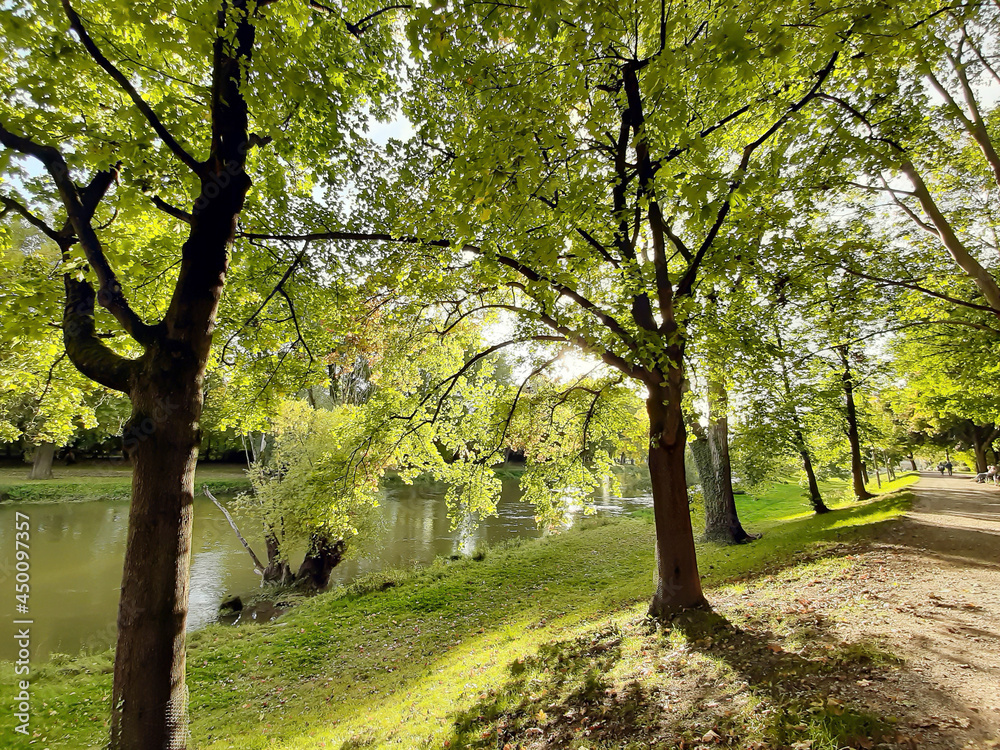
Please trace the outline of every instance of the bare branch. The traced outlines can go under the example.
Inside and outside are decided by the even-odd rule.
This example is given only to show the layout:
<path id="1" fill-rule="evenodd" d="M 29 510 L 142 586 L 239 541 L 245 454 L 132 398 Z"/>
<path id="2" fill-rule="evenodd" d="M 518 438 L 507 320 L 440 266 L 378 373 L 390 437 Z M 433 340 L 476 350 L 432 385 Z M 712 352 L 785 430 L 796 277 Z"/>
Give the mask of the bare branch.
<path id="1" fill-rule="evenodd" d="M 54 241 L 58 242 L 60 238 L 59 234 L 46 223 L 45 221 L 31 213 L 28 209 L 18 202 L 10 198 L 0 196 L 0 202 L 5 208 L 5 210 L 11 210 L 23 217 L 26 221 Z"/>
<path id="2" fill-rule="evenodd" d="M 205 484 L 201 487 L 204 493 L 216 506 L 224 515 L 236 535 L 252 559 L 257 573 L 261 574 L 265 571 L 265 566 L 261 562 L 240 531 L 237 525 L 229 512 L 217 499 L 212 493 L 208 485 Z"/>

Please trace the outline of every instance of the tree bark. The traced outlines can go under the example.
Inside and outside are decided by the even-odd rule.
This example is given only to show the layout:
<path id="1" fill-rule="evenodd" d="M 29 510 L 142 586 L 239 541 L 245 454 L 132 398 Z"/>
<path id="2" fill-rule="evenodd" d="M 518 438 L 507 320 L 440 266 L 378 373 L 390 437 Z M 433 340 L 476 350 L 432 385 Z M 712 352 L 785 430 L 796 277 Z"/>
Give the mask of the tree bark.
<path id="1" fill-rule="evenodd" d="M 215 42 L 211 98 L 212 142 L 209 160 L 195 166 L 202 189 L 192 208 L 190 233 L 181 250 L 181 262 L 170 302 L 161 322 L 152 327 L 125 319 L 138 333 L 145 353 L 131 364 L 128 391 L 133 407 L 125 448 L 133 463 L 132 500 L 119 612 L 109 750 L 184 750 L 187 746 L 185 666 L 185 633 L 187 617 L 194 472 L 198 454 L 205 374 L 218 307 L 228 269 L 229 249 L 251 182 L 245 170 L 249 141 L 247 105 L 239 88 L 254 45 L 255 31 L 244 0 L 225 2 L 218 17 L 220 33 Z"/>
<path id="2" fill-rule="evenodd" d="M 728 418 L 726 413 L 727 395 L 724 385 L 713 379 L 709 384 L 709 427 L 705 432 L 697 422 L 692 422 L 692 430 L 697 437 L 690 445 L 697 466 L 702 488 L 705 512 L 705 540 L 729 544 L 745 543 L 760 537 L 746 533 L 739 519 L 734 497 L 728 439 Z"/>
<path id="3" fill-rule="evenodd" d="M 195 470 L 200 439 L 198 428 L 202 404 L 201 376 L 205 362 L 181 369 L 171 355 L 146 354 L 132 394 L 133 412 L 125 432 L 125 450 L 133 464 L 132 494 L 119 609 L 112 701 L 111 749 L 134 750 L 141 748 L 183 749 L 186 745 L 185 632 L 186 628 Z"/>
<path id="4" fill-rule="evenodd" d="M 670 371 L 670 387 L 650 385 L 646 408 L 650 422 L 649 467 L 652 489 L 656 539 L 656 589 L 648 611 L 650 616 L 659 619 L 667 619 L 684 610 L 692 608 L 707 608 L 708 604 L 702 591 L 698 569 L 686 485 L 684 459 L 686 436 L 681 407 L 680 367 Z"/>
<path id="5" fill-rule="evenodd" d="M 839 347 L 839 351 L 843 367 L 842 380 L 845 397 L 847 430 L 851 454 L 853 492 L 857 500 L 864 500 L 875 497 L 866 490 L 865 470 L 861 456 L 861 449 L 854 393 L 853 373 L 850 367 L 847 347 Z"/>
<path id="6" fill-rule="evenodd" d="M 34 480 L 45 480 L 53 478 L 52 469 L 56 445 L 50 442 L 45 442 L 35 448 L 33 459 L 32 468 L 29 474 L 28 478 Z"/>
<path id="7" fill-rule="evenodd" d="M 306 555 L 296 575 L 296 583 L 308 589 L 321 590 L 327 587 L 333 570 L 341 561 L 346 551 L 346 544 L 343 539 L 332 540 L 320 535 L 313 535 Z"/>
<path id="8" fill-rule="evenodd" d="M 914 472 L 918 470 L 917 467 L 914 456 L 912 452 L 909 453 L 908 460 L 910 461 L 912 470 Z"/>
<path id="9" fill-rule="evenodd" d="M 282 585 L 287 585 L 293 580 L 290 568 L 286 560 L 281 557 L 279 540 L 273 530 L 269 529 L 265 533 L 265 539 L 268 562 L 262 574 L 262 581 L 268 583 L 276 583 Z"/>
<path id="10" fill-rule="evenodd" d="M 986 451 L 987 445 L 979 438 L 979 431 L 977 426 L 973 425 L 972 433 L 973 437 L 973 446 L 977 473 L 982 473 L 986 471 L 988 466 Z"/>

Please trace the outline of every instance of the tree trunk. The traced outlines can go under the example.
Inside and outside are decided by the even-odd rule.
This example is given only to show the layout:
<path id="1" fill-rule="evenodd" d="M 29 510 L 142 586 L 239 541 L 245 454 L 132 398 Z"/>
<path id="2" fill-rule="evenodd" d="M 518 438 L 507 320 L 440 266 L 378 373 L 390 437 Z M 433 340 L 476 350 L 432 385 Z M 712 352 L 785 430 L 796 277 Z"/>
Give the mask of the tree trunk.
<path id="1" fill-rule="evenodd" d="M 809 489 L 810 501 L 814 510 L 818 514 L 826 513 L 831 510 L 825 505 L 820 492 L 816 475 L 811 461 L 811 457 L 803 434 L 800 429 L 796 429 L 795 436 L 797 446 L 803 462 L 803 466 L 807 479 Z"/>
<path id="2" fill-rule="evenodd" d="M 119 610 L 112 699 L 111 748 L 134 750 L 141 748 L 176 750 L 186 747 L 185 631 L 187 615 L 194 480 L 200 437 L 198 427 L 201 413 L 204 361 L 193 363 L 153 347 L 140 361 L 131 397 L 134 410 L 125 430 L 124 450 L 133 463 L 132 493 Z"/>
<path id="3" fill-rule="evenodd" d="M 681 408 L 681 375 L 679 367 L 670 370 L 671 387 L 650 386 L 647 407 L 650 424 L 649 467 L 652 489 L 656 539 L 656 589 L 648 611 L 655 619 L 666 619 L 686 609 L 709 607 L 702 591 L 698 569 L 686 485 L 684 459 L 686 437 Z"/>
<path id="4" fill-rule="evenodd" d="M 882 455 L 883 457 L 883 463 L 887 470 L 887 476 L 890 481 L 894 481 L 896 478 L 895 470 L 893 466 L 893 462 L 889 458 L 887 453 L 883 451 Z"/>
<path id="5" fill-rule="evenodd" d="M 292 576 L 289 564 L 280 556 L 280 544 L 274 530 L 268 529 L 265 534 L 265 539 L 268 562 L 262 574 L 262 581 L 266 583 L 274 583 L 285 585 L 291 582 Z"/>
<path id="6" fill-rule="evenodd" d="M 987 471 L 988 465 L 986 451 L 987 453 L 987 445 L 979 438 L 978 428 L 974 425 L 972 430 L 973 438 L 973 446 L 977 473 L 982 473 Z"/>
<path id="7" fill-rule="evenodd" d="M 35 448 L 32 467 L 30 472 L 28 478 L 34 480 L 44 480 L 53 479 L 52 468 L 56 446 L 50 442 L 45 442 Z"/>
<path id="8" fill-rule="evenodd" d="M 320 535 L 312 535 L 309 549 L 296 575 L 296 583 L 308 589 L 321 590 L 328 586 L 332 571 L 341 561 L 346 550 L 346 544 L 342 538 L 334 541 Z"/>
<path id="9" fill-rule="evenodd" d="M 911 464 L 912 471 L 917 471 L 917 465 L 915 461 L 913 453 L 911 451 L 908 458 Z"/>
<path id="10" fill-rule="evenodd" d="M 133 464 L 132 492 L 120 602 L 111 707 L 109 750 L 184 750 L 187 745 L 185 658 L 194 474 L 200 440 L 204 374 L 211 347 L 216 314 L 228 267 L 228 254 L 251 181 L 244 168 L 250 147 L 248 108 L 242 92 L 254 45 L 255 27 L 246 0 L 224 0 L 218 14 L 211 70 L 210 106 L 211 144 L 207 159 L 197 160 L 176 143 L 171 149 L 196 177 L 201 189 L 186 220 L 191 229 L 183 245 L 174 288 L 162 319 L 150 325 L 127 303 L 124 287 L 114 273 L 93 221 L 96 209 L 118 176 L 118 166 L 97 172 L 84 188 L 74 183 L 69 165 L 57 148 L 28 144 L 55 182 L 68 217 L 64 229 L 55 236 L 64 259 L 79 244 L 98 288 L 88 279 L 64 273 L 65 300 L 62 331 L 67 355 L 83 376 L 128 395 L 133 405 L 122 448 Z M 144 352 L 133 360 L 116 353 L 96 332 L 95 310 L 97 300 Z M 76 13 L 64 4 L 72 28 L 85 45 L 92 43 Z M 159 133 L 162 141 L 173 143 L 168 134 Z"/>
<path id="11" fill-rule="evenodd" d="M 846 417 L 851 455 L 853 490 L 856 500 L 865 500 L 874 497 L 866 488 L 865 468 L 861 456 L 861 449 L 854 393 L 853 375 L 850 366 L 846 347 L 839 348 L 843 369 L 842 379 L 846 405 Z"/>
<path id="12" fill-rule="evenodd" d="M 829 512 L 829 508 L 825 504 L 822 498 L 806 441 L 803 434 L 797 407 L 792 400 L 793 394 L 785 356 L 782 349 L 783 345 L 779 327 L 775 326 L 775 336 L 780 350 L 779 357 L 785 396 L 791 402 L 791 415 L 794 428 L 794 435 L 795 447 L 801 456 L 809 487 L 810 501 L 814 510 L 818 514 Z"/>
<path id="13" fill-rule="evenodd" d="M 759 538 L 746 532 L 742 526 L 738 516 L 732 485 L 731 464 L 728 442 L 728 418 L 726 414 L 727 395 L 724 385 L 714 380 L 709 383 L 709 427 L 706 434 L 700 434 L 700 425 L 692 426 L 697 438 L 691 445 L 701 481 L 705 511 L 705 540 L 730 544 L 744 543 Z"/>

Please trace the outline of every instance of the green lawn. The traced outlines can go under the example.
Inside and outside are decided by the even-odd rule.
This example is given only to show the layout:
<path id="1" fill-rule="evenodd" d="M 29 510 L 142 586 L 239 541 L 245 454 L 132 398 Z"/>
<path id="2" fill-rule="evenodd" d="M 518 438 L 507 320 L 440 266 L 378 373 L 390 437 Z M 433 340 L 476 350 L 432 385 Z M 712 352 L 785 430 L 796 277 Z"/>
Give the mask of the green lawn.
<path id="1" fill-rule="evenodd" d="M 129 498 L 131 482 L 131 466 L 125 461 L 106 461 L 54 467 L 52 480 L 27 480 L 30 466 L 0 468 L 0 501 L 33 502 L 56 502 L 90 500 L 125 500 Z M 206 483 L 218 494 L 229 494 L 250 488 L 245 475 L 245 468 L 237 464 L 199 464 L 196 474 L 196 488 Z"/>
<path id="2" fill-rule="evenodd" d="M 482 718 L 477 707 L 487 697 L 510 694 L 511 676 L 556 644 L 589 637 L 640 619 L 653 584 L 653 527 L 646 519 L 592 520 L 570 532 L 491 550 L 479 560 L 440 561 L 419 571 L 389 572 L 307 601 L 275 623 L 238 627 L 210 626 L 189 639 L 188 676 L 192 722 L 192 748 L 257 748 L 472 747 L 468 728 Z M 797 564 L 802 553 L 820 554 L 831 542 L 864 532 L 866 527 L 897 516 L 908 507 L 909 493 L 897 493 L 821 516 L 808 515 L 800 487 L 778 484 L 762 498 L 739 497 L 739 506 L 748 527 L 765 534 L 761 540 L 739 547 L 699 544 L 700 565 L 711 598 L 711 587 Z M 13 734 L 11 712 L 0 712 L 0 735 L 14 747 L 82 748 L 100 746 L 106 730 L 112 655 L 59 658 L 34 670 L 33 681 L 35 737 L 30 745 Z M 13 703 L 13 668 L 8 664 L 0 666 L 0 705 Z"/>
<path id="3" fill-rule="evenodd" d="M 765 523 L 776 520 L 791 520 L 808 516 L 812 514 L 811 508 L 806 501 L 806 493 L 799 485 L 789 482 L 772 484 L 759 499 L 747 496 L 738 496 L 740 517 L 747 526 L 760 522 Z M 821 482 L 820 489 L 826 504 L 832 509 L 843 508 L 854 504 L 849 481 L 833 479 Z M 895 481 L 883 481 L 880 488 L 874 480 L 867 485 L 867 489 L 874 494 L 883 494 L 895 492 L 916 483 L 919 479 L 918 473 L 910 472 L 898 475 Z"/>

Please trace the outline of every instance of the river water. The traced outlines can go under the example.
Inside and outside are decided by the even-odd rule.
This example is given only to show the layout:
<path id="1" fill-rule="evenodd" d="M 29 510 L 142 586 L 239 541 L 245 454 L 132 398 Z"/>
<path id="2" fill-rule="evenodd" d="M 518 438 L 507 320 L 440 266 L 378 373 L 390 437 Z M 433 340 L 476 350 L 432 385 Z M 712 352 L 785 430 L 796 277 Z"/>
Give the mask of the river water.
<path id="1" fill-rule="evenodd" d="M 128 503 L 98 501 L 24 505 L 8 503 L 0 504 L 0 660 L 15 659 L 12 620 L 23 616 L 15 614 L 15 512 L 27 513 L 30 519 L 30 609 L 33 661 L 46 661 L 52 654 L 102 650 L 113 644 L 128 515 Z M 497 516 L 452 528 L 442 486 L 426 485 L 386 487 L 380 509 L 384 518 L 384 531 L 376 546 L 356 557 L 350 557 L 333 570 L 332 585 L 347 584 L 357 576 L 383 568 L 425 564 L 439 556 L 468 555 L 486 546 L 509 539 L 541 536 L 530 504 L 521 501 L 516 480 L 505 480 Z M 208 500 L 199 496 L 195 503 L 188 629 L 196 629 L 216 620 L 220 601 L 233 594 L 246 595 L 257 590 L 260 582 L 249 557 L 220 511 Z M 633 497 L 617 498 L 602 494 L 593 499 L 593 507 L 601 515 L 619 515 L 651 504 L 640 488 L 625 491 Z M 238 524 L 259 556 L 264 554 L 263 538 L 250 520 L 237 517 Z M 581 508 L 572 514 L 570 524 L 582 514 Z"/>

